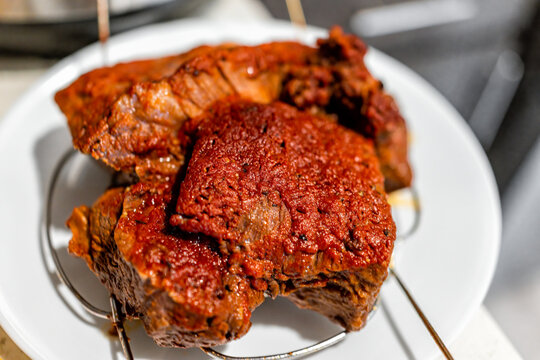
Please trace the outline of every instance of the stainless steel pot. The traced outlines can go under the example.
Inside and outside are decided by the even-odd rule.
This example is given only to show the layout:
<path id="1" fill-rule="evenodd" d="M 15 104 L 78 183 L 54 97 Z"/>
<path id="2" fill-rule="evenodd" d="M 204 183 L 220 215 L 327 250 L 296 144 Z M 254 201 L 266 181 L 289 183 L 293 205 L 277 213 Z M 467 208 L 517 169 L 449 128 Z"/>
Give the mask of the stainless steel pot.
<path id="1" fill-rule="evenodd" d="M 79 21 L 95 18 L 96 10 L 96 0 L 0 0 L 0 22 L 4 23 L 17 24 L 53 23 Z M 109 0 L 109 7 L 112 16 L 124 14 L 173 2 L 175 0 Z"/>
<path id="2" fill-rule="evenodd" d="M 97 40 L 97 0 L 0 0 L 0 54 L 27 54 L 57 57 L 66 55 L 81 47 Z M 109 0 L 111 34 L 120 32 L 158 21 L 181 17 L 190 11 L 194 6 L 207 2 L 200 0 Z"/>

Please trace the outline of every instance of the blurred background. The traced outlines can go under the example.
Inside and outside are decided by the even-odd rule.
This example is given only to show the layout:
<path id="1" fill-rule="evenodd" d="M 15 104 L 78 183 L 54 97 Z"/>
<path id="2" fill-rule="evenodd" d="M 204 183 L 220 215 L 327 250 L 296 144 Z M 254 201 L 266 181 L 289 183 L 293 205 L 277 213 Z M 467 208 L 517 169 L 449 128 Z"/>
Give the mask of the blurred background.
<path id="1" fill-rule="evenodd" d="M 304 0 L 302 4 L 308 24 L 325 27 L 337 24 L 362 37 L 366 42 L 404 63 L 425 78 L 453 104 L 469 124 L 484 148 L 492 165 L 502 199 L 503 219 L 503 241 L 497 271 L 485 304 L 516 348 L 526 359 L 540 359 L 540 166 L 540 0 Z M 97 39 L 95 0 L 0 0 L 0 79 L 9 81 L 17 76 L 13 86 L 28 86 L 19 79 L 31 79 L 63 57 Z M 112 34 L 117 33 L 151 23 L 195 15 L 214 0 L 109 0 Z M 284 0 L 253 0 L 251 11 L 264 11 L 276 18 L 289 19 Z M 0 99 L 0 108 L 5 110 L 13 99 Z"/>

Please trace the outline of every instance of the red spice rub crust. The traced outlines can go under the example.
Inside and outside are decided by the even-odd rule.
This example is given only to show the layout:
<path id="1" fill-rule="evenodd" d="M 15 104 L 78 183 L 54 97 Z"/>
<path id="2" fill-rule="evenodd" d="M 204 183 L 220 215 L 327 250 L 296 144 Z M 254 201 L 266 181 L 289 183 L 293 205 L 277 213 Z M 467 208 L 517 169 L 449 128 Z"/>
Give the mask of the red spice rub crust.
<path id="1" fill-rule="evenodd" d="M 252 286 L 275 295 L 288 292 L 299 286 L 325 287 L 330 279 L 343 272 L 354 273 L 374 266 L 381 269 L 372 281 L 379 284 L 385 279 L 395 237 L 395 227 L 386 198 L 382 176 L 372 143 L 356 133 L 326 119 L 307 114 L 281 103 L 266 105 L 238 101 L 233 103 L 217 103 L 198 126 L 194 148 L 184 181 L 180 185 L 176 214 L 171 219 L 172 224 L 187 232 L 203 234 L 216 239 L 220 244 L 222 252 L 230 255 L 229 266 L 232 272 L 246 275 L 252 279 Z"/>

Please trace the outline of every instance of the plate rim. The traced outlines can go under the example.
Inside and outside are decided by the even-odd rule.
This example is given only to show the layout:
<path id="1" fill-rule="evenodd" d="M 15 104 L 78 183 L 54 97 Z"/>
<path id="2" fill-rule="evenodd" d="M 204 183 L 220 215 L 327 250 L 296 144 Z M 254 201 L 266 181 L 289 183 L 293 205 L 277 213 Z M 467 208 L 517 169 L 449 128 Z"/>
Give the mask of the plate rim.
<path id="1" fill-rule="evenodd" d="M 447 338 L 446 343 L 452 343 L 470 321 L 473 315 L 480 307 L 488 291 L 494 276 L 500 250 L 502 233 L 502 215 L 500 199 L 493 171 L 486 154 L 468 124 L 461 115 L 444 96 L 420 75 L 399 61 L 373 47 L 369 47 L 369 53 L 374 53 L 400 70 L 407 78 L 412 79 L 415 85 L 429 92 L 431 97 L 436 100 L 455 121 L 451 122 L 453 126 L 457 126 L 460 132 L 473 148 L 482 167 L 481 172 L 485 175 L 488 186 L 485 190 L 492 205 L 491 210 L 495 223 L 491 224 L 495 229 L 496 238 L 492 240 L 489 254 L 485 254 L 486 262 L 482 286 L 474 298 L 470 301 L 471 305 Z M 5 137 L 13 126 L 17 126 L 15 115 L 26 102 L 43 88 L 47 89 L 49 82 L 53 81 L 65 71 L 69 71 L 79 57 L 95 51 L 94 49 L 100 46 L 99 42 L 95 42 L 62 59 L 43 74 L 26 90 L 21 94 L 5 113 L 0 122 L 0 140 Z M 277 28 L 285 26 L 295 28 L 288 21 L 278 20 L 265 20 L 257 23 L 188 18 L 145 26 L 113 36 L 110 42 L 122 42 L 138 33 L 158 32 L 171 27 L 179 26 L 184 27 L 199 26 L 214 27 L 218 25 L 231 25 L 235 27 L 268 27 Z M 3 312 L 4 304 L 3 299 L 4 295 L 0 294 L 0 324 L 6 333 L 27 356 L 38 359 L 42 358 L 42 353 L 21 334 L 19 328 L 13 324 Z M 308 29 L 311 34 L 321 34 L 329 30 L 309 25 Z M 51 89 L 59 89 L 58 85 L 51 84 Z M 144 56 L 135 58 L 146 58 Z M 40 232 L 42 227 L 40 223 Z"/>

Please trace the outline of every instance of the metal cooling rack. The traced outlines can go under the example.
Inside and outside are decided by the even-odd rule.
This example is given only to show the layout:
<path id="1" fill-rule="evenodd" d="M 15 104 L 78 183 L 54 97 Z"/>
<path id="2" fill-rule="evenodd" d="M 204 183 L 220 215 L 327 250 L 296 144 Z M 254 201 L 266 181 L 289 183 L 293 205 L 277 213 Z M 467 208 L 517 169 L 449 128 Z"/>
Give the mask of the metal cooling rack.
<path id="1" fill-rule="evenodd" d="M 51 234 L 53 199 L 57 183 L 63 169 L 77 152 L 71 148 L 60 159 L 53 171 L 46 198 L 43 220 L 43 228 L 49 251 L 54 263 L 58 277 L 76 298 L 87 312 L 99 318 L 110 320 L 115 328 L 126 359 L 130 360 L 134 359 L 128 337 L 123 323 L 125 317 L 122 311 L 122 307 L 114 295 L 110 293 L 110 310 L 104 310 L 95 306 L 85 299 L 74 286 L 63 268 L 53 244 Z M 232 360 L 263 360 L 296 359 L 317 353 L 340 342 L 346 338 L 348 331 L 342 331 L 334 335 L 309 346 L 284 353 L 256 356 L 240 357 L 226 355 L 208 347 L 199 348 L 213 359 Z M 397 272 L 392 261 L 389 270 L 389 275 L 394 277 L 407 298 L 419 316 L 428 331 L 446 359 L 454 359 L 447 348 L 417 303 Z M 397 237 L 396 241 L 401 242 L 413 235 L 420 225 L 421 211 L 418 192 L 412 187 L 410 190 L 413 201 L 414 219 L 409 230 Z M 372 317 L 379 304 L 379 298 L 369 315 L 368 319 Z"/>

